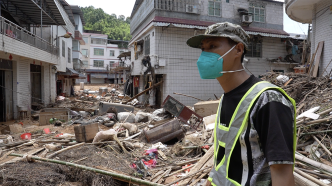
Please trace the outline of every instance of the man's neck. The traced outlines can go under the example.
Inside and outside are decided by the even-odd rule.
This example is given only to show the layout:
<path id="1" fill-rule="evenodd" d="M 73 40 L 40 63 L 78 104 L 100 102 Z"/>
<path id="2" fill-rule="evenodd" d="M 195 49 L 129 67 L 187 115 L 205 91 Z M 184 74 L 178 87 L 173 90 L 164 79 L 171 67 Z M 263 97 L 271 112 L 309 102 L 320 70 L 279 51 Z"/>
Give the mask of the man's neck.
<path id="1" fill-rule="evenodd" d="M 222 87 L 225 93 L 229 92 L 239 86 L 244 82 L 251 76 L 244 71 L 239 71 L 241 72 L 228 73 L 222 74 L 224 75 L 218 78 L 217 79 Z"/>

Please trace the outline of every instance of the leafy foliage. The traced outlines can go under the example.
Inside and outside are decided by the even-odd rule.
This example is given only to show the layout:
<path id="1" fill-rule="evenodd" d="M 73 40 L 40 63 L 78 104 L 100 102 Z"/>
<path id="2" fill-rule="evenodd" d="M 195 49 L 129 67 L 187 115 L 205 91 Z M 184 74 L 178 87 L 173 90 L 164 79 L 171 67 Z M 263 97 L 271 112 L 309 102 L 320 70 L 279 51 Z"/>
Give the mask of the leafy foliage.
<path id="1" fill-rule="evenodd" d="M 84 27 L 85 30 L 90 30 L 101 31 L 102 34 L 107 34 L 109 39 L 118 40 L 123 40 L 128 41 L 131 39 L 130 30 L 130 19 L 128 16 L 127 18 L 123 15 L 118 16 L 115 14 L 110 15 L 106 13 L 100 8 L 96 8 L 92 6 L 88 6 L 90 7 L 81 7 L 82 13 L 83 11 L 83 16 L 86 23 Z"/>

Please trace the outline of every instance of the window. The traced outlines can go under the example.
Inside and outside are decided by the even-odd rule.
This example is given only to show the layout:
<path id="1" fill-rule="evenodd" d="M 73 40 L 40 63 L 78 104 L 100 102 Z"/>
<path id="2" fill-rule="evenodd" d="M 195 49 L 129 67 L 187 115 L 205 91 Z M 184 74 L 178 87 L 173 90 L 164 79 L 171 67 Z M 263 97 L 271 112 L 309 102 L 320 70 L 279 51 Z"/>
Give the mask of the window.
<path id="1" fill-rule="evenodd" d="M 144 53 L 145 55 L 149 55 L 150 53 L 150 35 L 148 35 L 145 37 L 144 46 Z"/>
<path id="2" fill-rule="evenodd" d="M 88 68 L 88 61 L 82 61 L 83 65 L 82 67 L 84 68 Z"/>
<path id="3" fill-rule="evenodd" d="M 104 49 L 100 48 L 94 48 L 94 55 L 103 56 L 104 56 Z"/>
<path id="4" fill-rule="evenodd" d="M 253 21 L 256 22 L 265 22 L 265 5 L 263 4 L 254 3 L 250 3 L 249 6 L 249 14 L 250 12 L 253 16 Z"/>
<path id="5" fill-rule="evenodd" d="M 89 38 L 87 37 L 83 37 L 84 42 L 87 44 L 89 43 L 89 39 L 88 41 Z"/>
<path id="6" fill-rule="evenodd" d="M 104 61 L 102 60 L 94 60 L 93 67 L 104 67 Z"/>
<path id="7" fill-rule="evenodd" d="M 82 49 L 82 55 L 84 56 L 88 56 L 88 49 Z"/>
<path id="8" fill-rule="evenodd" d="M 114 50 L 110 50 L 110 56 L 114 56 L 115 55 L 115 51 Z"/>
<path id="9" fill-rule="evenodd" d="M 71 63 L 71 50 L 72 49 L 68 48 L 68 63 Z"/>
<path id="10" fill-rule="evenodd" d="M 209 7 L 208 12 L 209 10 L 208 14 L 211 16 L 221 16 L 221 0 L 210 0 L 209 3 Z"/>
<path id="11" fill-rule="evenodd" d="M 62 56 L 65 57 L 65 41 L 62 40 Z"/>
<path id="12" fill-rule="evenodd" d="M 247 52 L 245 56 L 248 57 L 258 57 L 258 58 L 262 57 L 262 43 L 258 42 L 250 42 L 248 45 L 249 50 Z"/>
<path id="13" fill-rule="evenodd" d="M 75 25 L 75 30 L 78 30 L 78 25 Z"/>
<path id="14" fill-rule="evenodd" d="M 78 41 L 77 40 L 73 40 L 72 45 L 73 43 L 73 50 L 78 51 L 80 50 L 80 45 Z"/>
<path id="15" fill-rule="evenodd" d="M 110 61 L 110 65 L 109 63 L 110 67 L 115 67 L 114 64 L 115 66 L 115 61 Z"/>
<path id="16" fill-rule="evenodd" d="M 92 44 L 99 44 L 106 45 L 107 43 L 107 39 L 96 38 L 92 38 L 91 41 Z"/>

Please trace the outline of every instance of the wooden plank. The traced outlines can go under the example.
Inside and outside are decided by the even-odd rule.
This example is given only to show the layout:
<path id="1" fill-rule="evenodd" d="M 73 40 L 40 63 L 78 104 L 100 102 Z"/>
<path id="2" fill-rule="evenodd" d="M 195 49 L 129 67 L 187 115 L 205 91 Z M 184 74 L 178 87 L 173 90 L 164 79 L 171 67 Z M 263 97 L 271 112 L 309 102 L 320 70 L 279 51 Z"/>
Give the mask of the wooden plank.
<path id="1" fill-rule="evenodd" d="M 41 151 L 45 149 L 44 147 L 42 148 L 35 149 L 28 151 L 30 152 L 25 153 L 28 155 L 32 155 L 36 154 Z M 14 158 L 4 163 L 0 164 L 0 167 L 8 163 L 13 163 L 21 160 L 24 158 L 19 157 L 15 157 L 17 158 Z"/>
<path id="2" fill-rule="evenodd" d="M 76 141 L 79 142 L 89 142 L 93 140 L 96 135 L 99 131 L 98 123 L 93 123 L 95 124 L 91 124 L 82 126 L 75 126 L 74 128 Z"/>
<path id="3" fill-rule="evenodd" d="M 283 86 L 286 87 L 293 79 L 292 77 L 290 80 L 286 82 Z"/>
<path id="4" fill-rule="evenodd" d="M 201 169 L 205 165 L 207 161 L 211 159 L 213 160 L 214 148 L 212 145 L 209 150 L 207 152 L 196 164 L 190 171 L 189 174 L 196 172 Z M 188 178 L 184 180 L 179 183 L 179 185 L 183 185 L 188 184 L 191 179 L 192 178 Z"/>
<path id="5" fill-rule="evenodd" d="M 324 41 L 322 41 L 318 43 L 317 51 L 315 59 L 314 68 L 312 74 L 313 77 L 317 77 L 317 74 L 320 61 L 323 49 L 324 43 Z"/>

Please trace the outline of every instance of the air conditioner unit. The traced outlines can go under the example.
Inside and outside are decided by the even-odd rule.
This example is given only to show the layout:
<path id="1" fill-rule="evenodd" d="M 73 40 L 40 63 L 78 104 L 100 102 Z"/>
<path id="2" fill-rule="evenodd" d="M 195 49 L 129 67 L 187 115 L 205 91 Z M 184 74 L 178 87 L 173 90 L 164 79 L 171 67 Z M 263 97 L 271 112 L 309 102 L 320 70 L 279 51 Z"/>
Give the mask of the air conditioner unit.
<path id="1" fill-rule="evenodd" d="M 88 58 L 90 56 L 87 55 L 84 57 Z"/>
<path id="2" fill-rule="evenodd" d="M 242 15 L 242 23 L 252 23 L 252 15 Z"/>
<path id="3" fill-rule="evenodd" d="M 195 5 L 188 5 L 187 3 L 186 8 L 186 12 L 189 13 L 193 13 L 198 14 L 198 7 Z"/>

